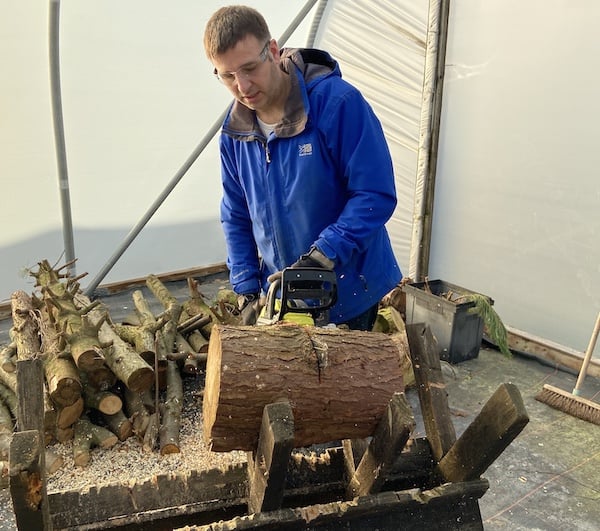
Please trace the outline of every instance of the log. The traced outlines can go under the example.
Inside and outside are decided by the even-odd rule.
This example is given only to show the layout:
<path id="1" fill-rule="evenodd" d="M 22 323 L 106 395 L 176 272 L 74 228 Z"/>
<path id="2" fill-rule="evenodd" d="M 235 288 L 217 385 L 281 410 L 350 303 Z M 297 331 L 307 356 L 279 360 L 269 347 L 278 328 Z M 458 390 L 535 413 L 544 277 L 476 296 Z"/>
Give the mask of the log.
<path id="1" fill-rule="evenodd" d="M 155 331 L 143 326 L 121 325 L 115 325 L 114 328 L 119 337 L 134 347 L 136 351 L 145 361 L 151 365 L 155 355 L 154 335 Z"/>
<path id="2" fill-rule="evenodd" d="M 364 438 L 372 434 L 394 393 L 404 391 L 398 348 L 386 334 L 298 326 L 293 324 L 258 327 L 237 327 L 225 325 L 215 325 L 210 340 L 203 405 L 204 438 L 213 451 L 252 450 L 256 448 L 264 406 L 286 399 L 292 405 L 295 422 L 294 445 L 298 447 L 347 438 Z"/>
<path id="3" fill-rule="evenodd" d="M 156 412 L 149 416 L 149 421 L 144 434 L 142 442 L 142 450 L 147 453 L 153 452 L 157 444 L 159 433 L 160 423 L 159 414 L 160 413 Z"/>
<path id="4" fill-rule="evenodd" d="M 14 391 L 2 383 L 0 383 L 0 402 L 4 403 L 8 408 L 13 417 L 16 418 L 17 414 L 18 404 L 17 397 Z"/>
<path id="5" fill-rule="evenodd" d="M 13 340 L 8 345 L 4 346 L 0 352 L 0 367 L 5 371 L 11 373 L 15 372 L 16 368 L 16 361 L 17 353 L 16 344 Z"/>
<path id="6" fill-rule="evenodd" d="M 203 354 L 207 354 L 208 350 L 208 346 L 209 342 L 198 330 L 194 330 L 188 335 L 187 339 L 190 345 L 191 345 L 195 352 Z"/>
<path id="7" fill-rule="evenodd" d="M 150 421 L 150 413 L 144 403 L 143 396 L 139 393 L 135 393 L 125 388 L 124 397 L 125 412 L 131 420 L 133 433 L 142 441 Z"/>
<path id="8" fill-rule="evenodd" d="M 12 436 L 14 425 L 9 409 L 1 400 L 0 403 L 0 461 L 4 461 L 8 460 L 11 436 Z"/>
<path id="9" fill-rule="evenodd" d="M 131 420 L 125 416 L 123 410 L 120 410 L 112 415 L 103 414 L 103 417 L 109 429 L 117 436 L 120 441 L 123 441 L 133 435 L 133 428 Z"/>
<path id="10" fill-rule="evenodd" d="M 106 365 L 103 365 L 88 372 L 81 371 L 81 374 L 85 374 L 86 385 L 92 385 L 96 390 L 105 391 L 111 389 L 117 384 L 117 377 L 113 371 Z"/>
<path id="11" fill-rule="evenodd" d="M 109 448 L 118 442 L 117 436 L 107 429 L 103 427 L 93 424 L 86 417 L 81 417 L 75 425 L 75 431 L 73 445 L 73 452 L 74 462 L 76 466 L 86 466 L 90 460 L 90 449 L 95 446 L 102 448 Z"/>
<path id="12" fill-rule="evenodd" d="M 100 391 L 89 385 L 84 387 L 84 402 L 86 407 L 89 408 L 95 409 L 107 415 L 113 415 L 122 409 L 122 401 L 120 397 L 111 391 Z"/>
<path id="13" fill-rule="evenodd" d="M 199 370 L 198 358 L 193 348 L 181 333 L 178 333 L 175 338 L 176 342 L 176 347 L 177 353 L 183 355 L 182 371 L 186 374 L 197 374 Z"/>
<path id="14" fill-rule="evenodd" d="M 91 322 L 99 325 L 98 337 L 103 344 L 112 346 L 106 348 L 104 352 L 106 364 L 113 372 L 117 378 L 123 382 L 128 388 L 134 391 L 142 391 L 150 388 L 154 382 L 154 371 L 127 342 L 121 339 L 112 327 L 106 320 L 106 311 L 102 311 L 96 308 L 88 313 Z M 78 304 L 85 306 L 90 301 L 86 296 L 79 294 L 76 298 Z"/>
<path id="15" fill-rule="evenodd" d="M 53 404 L 62 407 L 72 405 L 81 397 L 82 387 L 77 368 L 72 357 L 65 352 L 64 346 L 52 320 L 51 313 L 45 308 L 41 308 L 40 330 L 42 339 L 42 349 L 44 353 L 44 370 L 49 396 Z"/>
<path id="16" fill-rule="evenodd" d="M 38 323 L 39 317 L 35 311 L 31 297 L 23 291 L 17 290 L 11 296 L 13 327 L 14 334 L 13 339 L 16 344 L 17 355 L 17 359 L 22 360 L 29 359 L 40 354 L 41 348 Z"/>
<path id="17" fill-rule="evenodd" d="M 84 400 L 82 396 L 71 405 L 69 405 L 57 409 L 56 427 L 60 429 L 64 429 L 68 428 L 77 422 L 84 410 Z"/>
<path id="18" fill-rule="evenodd" d="M 17 381 L 16 372 L 9 372 L 5 371 L 1 366 L 0 369 L 0 382 L 10 389 L 14 393 L 16 393 L 17 387 Z"/>
<path id="19" fill-rule="evenodd" d="M 178 366 L 175 361 L 169 361 L 167 366 L 166 381 L 167 385 L 166 392 L 166 398 L 161 410 L 161 423 L 159 431 L 160 451 L 161 455 L 165 455 L 173 453 L 180 453 L 180 447 L 179 442 L 180 434 L 181 416 L 183 405 L 183 386 Z"/>
<path id="20" fill-rule="evenodd" d="M 213 311 L 205 301 L 204 298 L 198 289 L 198 282 L 194 279 L 188 277 L 188 285 L 190 296 L 183 304 L 183 311 L 187 313 L 190 317 L 201 315 L 210 319 L 198 329 L 204 337 L 209 341 L 213 325 L 220 322 L 219 320 Z"/>

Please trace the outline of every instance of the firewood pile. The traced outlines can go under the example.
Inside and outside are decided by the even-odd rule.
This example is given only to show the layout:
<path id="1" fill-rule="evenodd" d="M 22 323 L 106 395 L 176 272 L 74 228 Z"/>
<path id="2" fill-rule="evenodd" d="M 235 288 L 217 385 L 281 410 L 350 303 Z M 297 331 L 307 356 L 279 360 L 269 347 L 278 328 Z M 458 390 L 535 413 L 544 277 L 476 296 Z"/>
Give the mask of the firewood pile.
<path id="1" fill-rule="evenodd" d="M 70 278 L 62 272 L 68 265 L 55 269 L 45 260 L 32 275 L 36 281 L 36 291 L 31 295 L 21 291 L 14 292 L 11 298 L 12 317 L 11 342 L 0 350 L 0 461 L 7 461 L 10 437 L 15 428 L 18 407 L 16 370 L 19 360 L 42 358 L 45 379 L 45 410 L 43 419 L 47 472 L 60 468 L 59 454 L 53 455 L 51 448 L 54 443 L 69 444 L 75 467 L 88 467 L 92 448 L 109 448 L 132 437 L 140 443 L 143 452 L 167 455 L 181 452 L 180 436 L 185 377 L 199 374 L 206 360 L 211 329 L 215 323 L 236 324 L 239 320 L 234 293 L 226 289 L 220 290 L 215 301 L 206 301 L 194 279 L 188 279 L 189 298 L 180 303 L 155 275 L 147 276 L 146 285 L 165 310 L 155 316 L 141 289 L 132 293 L 135 312 L 119 324 L 112 321 L 107 307 L 99 300 L 92 301 L 81 292 L 79 282 L 82 277 Z"/>

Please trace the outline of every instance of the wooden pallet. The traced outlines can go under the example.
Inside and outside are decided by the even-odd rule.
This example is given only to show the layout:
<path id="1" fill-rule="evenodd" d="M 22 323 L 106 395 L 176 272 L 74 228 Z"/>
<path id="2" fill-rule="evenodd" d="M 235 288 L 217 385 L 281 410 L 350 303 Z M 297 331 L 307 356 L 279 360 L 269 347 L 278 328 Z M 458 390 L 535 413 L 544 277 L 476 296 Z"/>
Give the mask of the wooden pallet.
<path id="1" fill-rule="evenodd" d="M 404 394 L 399 392 L 391 399 L 386 412 L 369 441 L 347 441 L 329 448 L 293 449 L 293 416 L 288 403 L 269 404 L 264 409 L 257 448 L 249 454 L 248 463 L 221 470 L 198 471 L 187 475 L 164 475 L 136 484 L 117 485 L 46 494 L 43 461 L 43 449 L 35 419 L 42 407 L 34 398 L 37 386 L 41 398 L 41 366 L 38 360 L 19 361 L 19 397 L 27 409 L 18 425 L 27 430 L 15 434 L 11 447 L 10 486 L 18 529 L 141 529 L 173 529 L 179 526 L 215 531 L 273 529 L 422 529 L 426 527 L 450 529 L 483 529 L 478 502 L 488 488 L 488 482 L 480 477 L 529 421 L 519 393 L 513 384 L 502 384 L 465 432 L 457 439 L 452 425 L 436 345 L 427 325 L 417 324 L 406 327 L 427 438 L 411 439 L 414 420 Z"/>

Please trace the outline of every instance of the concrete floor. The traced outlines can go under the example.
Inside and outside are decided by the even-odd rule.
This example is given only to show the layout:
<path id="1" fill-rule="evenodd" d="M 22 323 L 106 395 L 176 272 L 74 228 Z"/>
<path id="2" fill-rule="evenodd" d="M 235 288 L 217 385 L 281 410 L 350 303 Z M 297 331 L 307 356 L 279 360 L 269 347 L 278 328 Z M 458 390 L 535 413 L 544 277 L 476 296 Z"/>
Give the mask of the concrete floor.
<path id="1" fill-rule="evenodd" d="M 455 365 L 442 364 L 457 437 L 461 434 L 500 385 L 505 382 L 513 383 L 520 391 L 531 422 L 484 474 L 491 486 L 479 502 L 485 530 L 600 530 L 600 427 L 556 410 L 534 399 L 546 382 L 568 391 L 572 390 L 576 379 L 574 375 L 556 370 L 535 360 L 518 355 L 508 359 L 495 350 L 483 347 L 478 357 Z M 16 527 L 8 488 L 0 491 L 0 531 L 14 531 Z M 118 299 L 111 296 L 111 315 L 116 322 L 132 310 L 131 294 L 126 292 Z M 583 390 L 586 397 L 600 404 L 600 379 L 587 378 Z M 200 290 L 210 297 L 217 288 L 226 282 L 226 278 L 218 274 L 213 281 L 202 286 Z M 418 418 L 416 390 L 408 390 L 407 394 Z M 0 322 L 0 344 L 6 343 L 7 328 Z M 418 422 L 415 437 L 425 437 L 422 423 Z"/>
<path id="2" fill-rule="evenodd" d="M 576 380 L 574 376 L 519 356 L 508 359 L 495 350 L 482 349 L 478 358 L 444 368 L 450 407 L 456 411 L 453 419 L 458 435 L 467 427 L 486 401 L 503 382 L 510 382 L 518 387 L 531 420 L 522 432 L 484 474 L 491 486 L 479 502 L 485 529 L 522 530 L 600 530 L 600 426 L 573 417 L 535 400 L 535 396 L 546 382 L 571 392 Z M 600 380 L 587 378 L 583 389 L 585 397 L 600 403 Z"/>

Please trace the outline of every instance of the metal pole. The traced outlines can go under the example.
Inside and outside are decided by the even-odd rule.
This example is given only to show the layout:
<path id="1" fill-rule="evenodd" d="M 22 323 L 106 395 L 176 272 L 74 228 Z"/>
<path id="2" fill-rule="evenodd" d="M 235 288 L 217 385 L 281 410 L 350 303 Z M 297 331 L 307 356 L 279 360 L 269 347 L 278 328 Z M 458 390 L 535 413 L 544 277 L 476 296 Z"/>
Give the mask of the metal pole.
<path id="1" fill-rule="evenodd" d="M 62 107 L 60 73 L 59 34 L 60 0 L 51 0 L 49 7 L 49 62 L 51 97 L 55 144 L 59 183 L 62 218 L 62 226 L 65 260 L 68 265 L 67 269 L 70 276 L 76 276 L 74 243 L 67 164 Z"/>
<path id="2" fill-rule="evenodd" d="M 87 296 L 91 296 L 100 283 L 105 277 L 158 209 L 183 177 L 214 136 L 220 129 L 223 121 L 229 109 L 225 109 L 209 130 L 195 149 L 159 196 L 140 220 L 130 231 L 123 242 L 86 288 L 85 293 Z M 278 42 L 280 48 L 284 44 L 306 15 L 318 0 L 309 0 L 296 17 L 284 32 Z"/>

